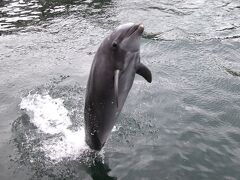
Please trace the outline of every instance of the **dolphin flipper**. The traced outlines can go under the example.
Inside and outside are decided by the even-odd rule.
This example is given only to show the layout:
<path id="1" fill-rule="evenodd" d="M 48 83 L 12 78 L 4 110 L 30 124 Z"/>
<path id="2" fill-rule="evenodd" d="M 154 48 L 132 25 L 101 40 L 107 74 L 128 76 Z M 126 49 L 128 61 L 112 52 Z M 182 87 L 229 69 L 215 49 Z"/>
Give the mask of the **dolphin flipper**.
<path id="1" fill-rule="evenodd" d="M 137 65 L 137 68 L 136 73 L 140 75 L 141 76 L 150 83 L 152 82 L 152 76 L 151 72 L 144 64 L 140 63 Z"/>

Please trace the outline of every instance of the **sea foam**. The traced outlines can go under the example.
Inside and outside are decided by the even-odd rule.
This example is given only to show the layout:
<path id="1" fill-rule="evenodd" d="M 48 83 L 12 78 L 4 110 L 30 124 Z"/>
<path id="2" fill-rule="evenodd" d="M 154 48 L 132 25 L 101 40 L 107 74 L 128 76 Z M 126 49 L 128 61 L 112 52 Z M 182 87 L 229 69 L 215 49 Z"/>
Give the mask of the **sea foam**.
<path id="1" fill-rule="evenodd" d="M 75 159 L 85 152 L 89 150 L 89 149 L 85 142 L 85 136 L 83 127 L 78 127 L 78 129 L 73 130 L 69 128 L 72 124 L 69 114 L 68 110 L 63 105 L 64 100 L 60 98 L 53 99 L 50 95 L 46 94 L 45 95 L 37 94 L 30 94 L 23 98 L 20 104 L 20 108 L 25 109 L 27 113 L 30 117 L 30 122 L 34 124 L 39 132 L 42 133 L 51 135 L 50 138 L 42 139 L 41 146 L 39 147 L 51 161 L 58 162 L 66 158 L 71 159 Z"/>

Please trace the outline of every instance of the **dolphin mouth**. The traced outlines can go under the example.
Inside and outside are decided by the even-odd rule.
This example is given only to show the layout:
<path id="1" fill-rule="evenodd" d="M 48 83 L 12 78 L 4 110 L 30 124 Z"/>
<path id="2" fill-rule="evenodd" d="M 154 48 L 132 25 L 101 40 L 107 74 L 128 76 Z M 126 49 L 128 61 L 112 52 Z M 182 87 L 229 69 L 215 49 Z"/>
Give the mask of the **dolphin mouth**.
<path id="1" fill-rule="evenodd" d="M 130 28 L 128 32 L 128 36 L 131 36 L 137 33 L 139 33 L 141 35 L 143 33 L 144 29 L 144 27 L 142 23 L 139 24 L 135 25 L 134 25 Z"/>

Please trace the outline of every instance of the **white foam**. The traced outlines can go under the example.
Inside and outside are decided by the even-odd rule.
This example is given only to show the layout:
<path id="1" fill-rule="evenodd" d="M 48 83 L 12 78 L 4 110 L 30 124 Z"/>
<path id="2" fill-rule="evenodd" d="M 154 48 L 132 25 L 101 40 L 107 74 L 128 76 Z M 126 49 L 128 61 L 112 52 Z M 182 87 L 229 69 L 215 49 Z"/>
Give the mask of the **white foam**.
<path id="1" fill-rule="evenodd" d="M 75 159 L 79 157 L 87 150 L 88 150 L 88 146 L 85 144 L 84 137 L 84 130 L 83 128 L 75 132 L 68 130 L 65 131 L 63 136 L 59 138 L 55 138 L 43 142 L 42 150 L 45 151 L 47 157 L 48 157 L 53 161 L 58 162 L 64 159 L 65 158 L 71 159 Z"/>
<path id="2" fill-rule="evenodd" d="M 53 135 L 53 137 L 46 140 L 42 139 L 42 145 L 40 149 L 45 152 L 46 156 L 55 162 L 58 162 L 65 158 L 75 159 L 80 156 L 84 152 L 89 149 L 85 142 L 85 136 L 83 127 L 79 127 L 76 131 L 70 130 L 69 127 L 72 123 L 68 114 L 68 110 L 64 107 L 63 100 L 59 98 L 54 99 L 50 96 L 48 94 L 44 95 L 38 94 L 32 94 L 34 95 L 29 94 L 28 96 L 23 98 L 20 104 L 20 108 L 26 110 L 30 115 L 30 121 L 37 127 L 40 132 Z"/>
<path id="3" fill-rule="evenodd" d="M 112 130 L 112 132 L 117 132 L 121 126 L 114 126 Z"/>

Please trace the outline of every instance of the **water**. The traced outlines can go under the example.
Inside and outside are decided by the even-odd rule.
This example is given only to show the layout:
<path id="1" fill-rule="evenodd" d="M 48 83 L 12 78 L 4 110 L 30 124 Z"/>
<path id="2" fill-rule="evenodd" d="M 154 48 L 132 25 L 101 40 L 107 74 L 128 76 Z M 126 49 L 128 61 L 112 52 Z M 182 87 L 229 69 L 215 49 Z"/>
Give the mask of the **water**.
<path id="1" fill-rule="evenodd" d="M 88 0 L 84 1 L 46 0 L 1 0 L 0 5 L 0 116 L 0 180 L 15 179 L 21 180 L 32 179 L 149 179 L 191 180 L 214 179 L 238 180 L 240 176 L 240 76 L 240 42 L 240 2 L 235 0 L 177 0 L 127 1 L 123 0 L 113 1 Z M 87 80 L 93 57 L 101 41 L 118 25 L 127 22 L 143 22 L 145 29 L 141 44 L 141 61 L 151 69 L 154 81 L 149 85 L 142 77 L 137 76 L 118 121 L 101 154 L 96 154 L 88 149 L 84 142 L 83 115 L 84 98 Z"/>

